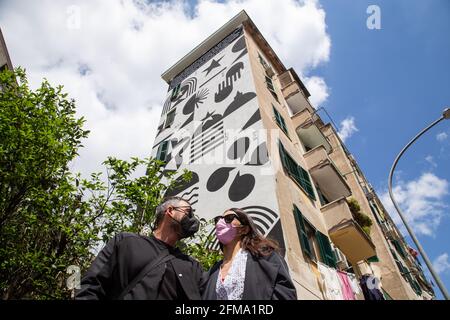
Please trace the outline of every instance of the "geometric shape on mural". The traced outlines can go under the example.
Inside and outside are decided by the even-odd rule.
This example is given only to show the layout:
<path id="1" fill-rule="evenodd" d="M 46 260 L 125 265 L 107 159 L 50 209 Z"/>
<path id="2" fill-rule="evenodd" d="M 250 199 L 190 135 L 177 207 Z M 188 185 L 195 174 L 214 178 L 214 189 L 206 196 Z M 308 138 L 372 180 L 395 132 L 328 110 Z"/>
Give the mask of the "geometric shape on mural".
<path id="1" fill-rule="evenodd" d="M 260 114 L 259 107 L 255 112 L 245 124 L 242 128 L 241 131 L 245 130 L 246 129 L 252 125 L 262 119 Z"/>
<path id="2" fill-rule="evenodd" d="M 250 161 L 245 165 L 254 166 L 258 166 L 263 165 L 269 161 L 268 153 L 267 149 L 266 142 L 262 142 L 253 152 Z"/>
<path id="3" fill-rule="evenodd" d="M 220 102 L 227 98 L 231 93 L 233 89 L 233 83 L 238 80 L 237 79 L 241 77 L 241 70 L 244 69 L 244 64 L 241 62 L 239 62 L 230 67 L 226 74 L 225 80 L 221 82 L 218 86 L 218 90 L 215 94 L 215 103 Z"/>
<path id="4" fill-rule="evenodd" d="M 223 144 L 225 139 L 223 127 L 223 121 L 221 120 L 205 130 L 203 130 L 203 126 L 199 126 L 199 127 L 196 131 L 192 137 L 190 163 L 192 163 L 198 159 L 202 157 L 222 144 Z"/>
<path id="5" fill-rule="evenodd" d="M 228 167 L 221 167 L 213 172 L 210 177 L 209 177 L 207 182 L 206 187 L 209 192 L 215 192 L 222 188 L 228 180 L 230 172 L 236 168 Z"/>
<path id="6" fill-rule="evenodd" d="M 230 104 L 225 111 L 223 115 L 224 118 L 238 109 L 251 100 L 257 96 L 254 92 L 250 92 L 244 93 L 237 91 L 237 92 L 233 100 Z"/>
<path id="7" fill-rule="evenodd" d="M 204 70 L 202 71 L 207 73 L 206 74 L 205 76 L 208 76 L 209 73 L 216 68 L 221 66 L 220 61 L 223 57 L 222 55 L 222 57 L 217 60 L 216 60 L 213 58 L 210 65 Z"/>
<path id="8" fill-rule="evenodd" d="M 232 144 L 227 153 L 228 158 L 232 160 L 236 160 L 238 158 L 242 159 L 244 157 L 248 150 L 250 145 L 250 139 L 247 137 L 241 137 Z"/>
<path id="9" fill-rule="evenodd" d="M 171 196 L 175 196 L 189 188 L 193 186 L 199 182 L 199 175 L 191 170 L 192 174 L 192 178 L 188 181 L 184 181 L 182 176 L 179 176 L 179 177 L 175 179 L 175 183 L 174 187 L 169 189 L 165 192 L 164 197 Z"/>
<path id="10" fill-rule="evenodd" d="M 185 105 L 183 109 L 183 114 L 186 115 L 193 113 L 195 111 L 195 107 L 199 108 L 199 104 L 202 104 L 203 102 L 207 97 L 209 93 L 209 89 L 204 88 L 197 93 L 188 100 Z"/>
<path id="11" fill-rule="evenodd" d="M 242 200 L 249 196 L 253 190 L 255 185 L 255 177 L 251 174 L 246 174 L 240 175 L 239 170 L 231 185 L 229 189 L 228 195 L 230 200 L 234 202 L 237 202 Z"/>
<path id="12" fill-rule="evenodd" d="M 234 63 L 242 57 L 246 55 L 247 53 L 246 45 L 244 36 L 243 36 L 238 40 L 236 42 L 232 48 L 232 52 L 237 53 L 235 52 L 243 51 L 239 54 L 238 58 L 237 56 L 233 62 Z"/>

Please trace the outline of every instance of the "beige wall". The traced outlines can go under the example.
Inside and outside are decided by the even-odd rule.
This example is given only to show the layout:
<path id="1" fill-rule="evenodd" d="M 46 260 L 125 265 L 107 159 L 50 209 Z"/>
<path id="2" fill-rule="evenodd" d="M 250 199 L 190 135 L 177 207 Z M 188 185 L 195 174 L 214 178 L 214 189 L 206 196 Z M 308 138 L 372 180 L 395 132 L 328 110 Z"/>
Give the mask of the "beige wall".
<path id="1" fill-rule="evenodd" d="M 292 179 L 285 175 L 283 170 L 279 167 L 275 174 L 276 193 L 286 250 L 286 257 L 297 291 L 299 299 L 323 299 L 317 280 L 316 275 L 313 270 L 314 264 L 309 258 L 304 256 L 300 244 L 293 213 L 293 204 L 297 206 L 308 221 L 317 229 L 323 233 L 328 234 L 325 224 L 320 212 L 318 202 L 312 201 L 307 195 Z M 302 156 L 303 150 L 288 113 L 280 88 L 277 84 L 276 76 L 273 78 L 279 100 L 279 104 L 274 98 L 267 88 L 265 81 L 265 71 L 258 58 L 258 52 L 264 56 L 250 34 L 246 33 L 246 38 L 257 97 L 263 125 L 267 130 L 267 140 L 270 159 L 276 168 L 280 163 L 277 142 L 279 138 L 290 155 L 302 166 L 306 169 L 306 165 Z M 274 119 L 272 104 L 274 105 L 286 121 L 289 137 L 279 128 Z M 266 62 L 271 62 L 265 57 Z"/>
<path id="2" fill-rule="evenodd" d="M 348 158 L 337 137 L 336 133 L 329 123 L 321 129 L 327 137 L 333 148 L 333 152 L 329 155 L 339 169 L 345 177 L 347 183 L 350 187 L 352 191 L 352 197 L 356 199 L 359 203 L 363 212 L 369 216 L 373 222 L 371 230 L 371 238 L 376 247 L 376 251 L 380 262 L 375 263 L 371 263 L 372 268 L 380 274 L 383 287 L 393 299 L 417 299 L 417 296 L 410 286 L 401 275 L 396 265 L 393 257 L 389 249 L 389 245 L 386 240 L 369 207 L 369 203 L 361 186 L 359 180 L 363 185 L 367 185 L 365 178 L 358 175 Z"/>

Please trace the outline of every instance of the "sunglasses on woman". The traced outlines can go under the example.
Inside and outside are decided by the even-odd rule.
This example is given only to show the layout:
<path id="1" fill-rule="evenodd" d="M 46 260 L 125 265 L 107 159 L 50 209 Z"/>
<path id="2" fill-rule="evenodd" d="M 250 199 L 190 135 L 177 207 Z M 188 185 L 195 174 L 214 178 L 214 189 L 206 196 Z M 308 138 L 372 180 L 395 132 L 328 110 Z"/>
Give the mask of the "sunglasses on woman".
<path id="1" fill-rule="evenodd" d="M 227 223 L 231 223 L 235 218 L 242 223 L 237 215 L 238 214 L 231 213 L 233 214 L 228 214 L 224 216 L 216 216 L 214 219 L 214 223 L 216 224 L 218 223 L 220 219 L 225 219 L 223 220 Z"/>

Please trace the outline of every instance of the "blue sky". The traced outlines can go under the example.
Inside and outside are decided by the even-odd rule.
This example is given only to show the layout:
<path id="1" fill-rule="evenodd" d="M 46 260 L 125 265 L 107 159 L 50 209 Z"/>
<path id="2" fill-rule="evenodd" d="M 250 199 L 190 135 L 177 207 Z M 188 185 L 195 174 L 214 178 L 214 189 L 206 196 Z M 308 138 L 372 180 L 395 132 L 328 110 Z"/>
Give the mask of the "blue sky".
<path id="1" fill-rule="evenodd" d="M 326 12 L 327 31 L 332 41 L 330 60 L 316 69 L 314 73 L 323 77 L 331 91 L 328 99 L 323 105 L 331 114 L 335 122 L 339 123 L 349 115 L 353 116 L 358 130 L 346 143 L 375 189 L 382 193 L 387 187 L 387 177 L 394 158 L 407 142 L 422 129 L 441 115 L 444 106 L 450 106 L 450 42 L 448 34 L 450 27 L 450 2 L 445 0 L 417 1 L 402 0 L 390 1 L 380 1 L 322 0 L 321 3 Z M 424 173 L 429 172 L 450 182 L 450 139 L 439 141 L 436 136 L 443 132 L 450 136 L 450 120 L 444 120 L 414 144 L 401 159 L 396 169 L 404 181 L 416 180 Z M 450 227 L 449 212 L 450 198 L 448 194 L 438 200 L 447 207 L 443 208 L 445 215 L 431 236 L 419 234 L 419 239 L 432 260 L 450 251 Z M 377 4 L 381 10 L 381 30 L 369 30 L 366 26 L 366 8 L 371 4 Z M 448 268 L 440 275 L 450 289 L 450 274 Z"/>
<path id="2" fill-rule="evenodd" d="M 38 1 L 18 0 L 0 0 L 0 24 L 14 65 L 26 67 L 32 87 L 37 86 L 45 76 L 52 84 L 64 84 L 66 90 L 77 102 L 78 113 L 86 118 L 90 136 L 71 168 L 85 175 L 102 169 L 101 162 L 111 155 L 125 159 L 133 156 L 146 157 L 151 149 L 167 88 L 160 77 L 161 73 L 241 10 L 245 9 L 287 67 L 294 67 L 310 91 L 313 104 L 327 109 L 368 179 L 384 201 L 387 209 L 391 209 L 386 193 L 389 169 L 397 153 L 420 130 L 440 116 L 445 105 L 450 105 L 450 43 L 448 35 L 450 28 L 450 1 L 446 0 L 250 0 L 140 1 L 46 0 Z M 396 193 L 431 260 L 435 261 L 445 283 L 450 289 L 450 206 L 450 120 L 439 124 L 413 145 L 397 166 Z M 366 26 L 368 5 L 378 5 L 381 11 L 381 30 L 369 30 Z"/>

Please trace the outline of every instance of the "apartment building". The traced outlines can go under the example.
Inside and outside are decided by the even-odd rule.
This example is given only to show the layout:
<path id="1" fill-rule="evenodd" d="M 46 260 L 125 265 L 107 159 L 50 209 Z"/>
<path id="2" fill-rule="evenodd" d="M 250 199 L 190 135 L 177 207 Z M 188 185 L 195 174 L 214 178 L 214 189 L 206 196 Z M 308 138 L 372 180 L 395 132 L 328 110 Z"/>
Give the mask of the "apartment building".
<path id="1" fill-rule="evenodd" d="M 199 216 L 208 220 L 232 207 L 242 208 L 250 214 L 261 232 L 279 243 L 297 289 L 299 299 L 331 299 L 323 273 L 324 267 L 344 273 L 353 279 L 371 279 L 386 299 L 433 299 L 435 294 L 424 275 L 414 250 L 409 248 L 376 194 L 364 176 L 356 161 L 339 137 L 326 110 L 311 105 L 307 89 L 293 68 L 286 68 L 247 14 L 242 11 L 168 69 L 162 76 L 169 85 L 151 155 L 166 162 L 166 170 L 190 170 L 193 174 L 191 181 L 181 183 L 170 195 L 178 195 L 190 200 Z M 356 299 L 364 299 L 364 293 L 355 294 Z"/>
<path id="2" fill-rule="evenodd" d="M 5 70 L 3 69 L 8 69 L 12 70 L 13 68 L 9 55 L 4 38 L 0 27 L 0 71 Z"/>

